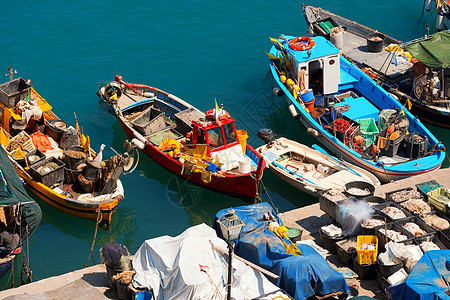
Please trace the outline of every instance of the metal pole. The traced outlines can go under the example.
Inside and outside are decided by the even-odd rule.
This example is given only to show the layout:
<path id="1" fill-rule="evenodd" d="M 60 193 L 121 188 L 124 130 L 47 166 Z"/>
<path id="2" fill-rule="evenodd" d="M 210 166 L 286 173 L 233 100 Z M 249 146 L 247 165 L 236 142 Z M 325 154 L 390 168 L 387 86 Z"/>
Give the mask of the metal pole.
<path id="1" fill-rule="evenodd" d="M 231 289 L 232 271 L 232 256 L 234 245 L 234 243 L 230 241 L 228 243 L 229 256 L 228 261 L 228 273 L 227 292 L 227 300 L 231 300 Z"/>

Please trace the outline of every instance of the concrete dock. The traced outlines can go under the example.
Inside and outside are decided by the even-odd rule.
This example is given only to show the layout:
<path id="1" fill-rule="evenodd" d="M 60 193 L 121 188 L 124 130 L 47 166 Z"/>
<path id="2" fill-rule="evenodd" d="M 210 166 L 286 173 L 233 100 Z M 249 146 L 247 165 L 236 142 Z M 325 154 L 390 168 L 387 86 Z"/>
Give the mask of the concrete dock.
<path id="1" fill-rule="evenodd" d="M 51 277 L 18 287 L 0 292 L 0 299 L 17 300 L 24 300 L 28 299 L 32 300 L 57 299 L 111 299 L 115 300 L 118 299 L 117 292 L 108 286 L 107 281 L 106 268 L 104 264 L 101 264 L 85 268 L 58 276 Z"/>
<path id="2" fill-rule="evenodd" d="M 303 230 L 302 236 L 302 240 L 307 239 L 314 240 L 316 244 L 321 245 L 319 231 L 320 227 L 330 224 L 333 220 L 319 208 L 319 203 L 296 209 L 283 213 L 279 214 L 285 226 L 298 228 Z M 445 168 L 393 182 L 376 187 L 374 194 L 376 196 L 384 197 L 386 193 L 408 187 L 415 187 L 416 184 L 431 180 L 435 180 L 446 188 L 450 188 L 450 168 Z M 379 289 L 375 279 L 373 280 L 357 280 L 357 287 L 358 295 L 363 296 L 369 296 L 378 299 L 386 299 L 384 292 Z M 328 254 L 327 260 L 332 266 L 339 267 L 343 266 L 338 260 L 336 255 Z"/>
<path id="3" fill-rule="evenodd" d="M 51 277 L 16 288 L 3 291 L 0 292 L 0 299 L 19 300 L 34 299 L 119 299 L 116 290 L 109 288 L 107 281 L 106 268 L 104 264 L 100 264 L 58 276 Z M 285 226 L 303 229 L 302 240 L 307 239 L 313 240 L 320 246 L 319 230 L 321 226 L 327 225 L 331 223 L 331 218 L 319 209 L 319 203 L 278 214 L 280 215 Z M 435 179 L 446 188 L 450 188 L 450 169 L 447 168 L 393 182 L 377 187 L 374 194 L 378 196 L 383 196 L 388 192 L 408 187 L 414 187 L 415 184 Z M 375 280 L 357 280 L 357 291 L 359 296 L 369 296 L 378 299 L 386 299 L 384 292 L 379 289 Z M 328 255 L 327 258 L 331 265 L 338 267 L 342 266 L 335 255 Z"/>

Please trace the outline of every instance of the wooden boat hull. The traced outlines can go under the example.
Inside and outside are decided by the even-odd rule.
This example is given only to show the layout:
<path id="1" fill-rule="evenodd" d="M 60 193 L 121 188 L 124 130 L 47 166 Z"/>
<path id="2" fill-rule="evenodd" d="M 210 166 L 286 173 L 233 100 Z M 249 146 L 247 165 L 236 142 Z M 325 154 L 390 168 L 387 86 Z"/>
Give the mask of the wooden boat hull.
<path id="1" fill-rule="evenodd" d="M 387 91 L 397 96 L 402 104 L 405 104 L 408 100 L 411 105 L 411 109 L 408 110 L 414 115 L 417 116 L 426 123 L 434 126 L 443 128 L 450 129 L 450 110 L 439 110 L 439 108 L 435 108 L 425 104 L 422 102 L 405 94 L 399 90 L 387 87 Z"/>
<path id="2" fill-rule="evenodd" d="M 389 92 L 397 96 L 402 104 L 405 104 L 408 100 L 411 105 L 410 111 L 414 116 L 418 116 L 423 121 L 434 126 L 450 129 L 450 110 L 437 107 L 423 102 L 416 98 L 411 96 L 410 87 L 407 94 L 405 88 L 396 88 L 403 85 L 406 80 L 413 80 L 412 75 L 409 74 L 411 64 L 405 64 L 405 67 L 391 65 L 387 68 L 390 62 L 391 58 L 384 50 L 380 53 L 370 53 L 366 51 L 361 51 L 366 47 L 365 42 L 348 47 L 344 47 L 343 54 L 350 59 L 359 67 L 368 67 L 377 72 L 379 77 L 375 79 L 381 86 Z M 369 34 L 378 32 L 378 31 L 328 11 L 303 3 L 302 8 L 305 21 L 312 34 L 316 35 L 317 33 L 314 28 L 316 20 L 323 20 L 331 17 L 337 25 L 346 29 L 345 34 L 345 38 L 351 35 L 359 38 L 360 41 Z M 384 45 L 395 44 L 400 45 L 401 41 L 383 33 L 385 37 Z M 379 56 L 376 60 L 373 58 Z"/>
<path id="3" fill-rule="evenodd" d="M 1 277 L 7 273 L 12 267 L 14 263 L 14 261 L 21 251 L 19 253 L 15 253 L 15 252 L 8 254 L 5 258 L 1 259 L 0 260 L 0 277 Z"/>
<path id="4" fill-rule="evenodd" d="M 444 147 L 424 125 L 419 120 L 406 110 L 404 112 L 415 131 L 428 137 L 430 144 L 436 148 L 430 156 L 423 157 L 419 159 L 414 159 L 397 164 L 387 165 L 380 161 L 375 161 L 367 159 L 363 156 L 349 147 L 332 135 L 315 119 L 311 116 L 293 96 L 287 88 L 281 81 L 274 64 L 271 60 L 270 65 L 270 71 L 276 83 L 283 92 L 288 105 L 293 106 L 295 117 L 300 120 L 305 127 L 313 129 L 314 135 L 322 144 L 338 157 L 367 170 L 379 178 L 380 182 L 387 182 L 404 178 L 428 172 L 440 168 L 445 156 Z M 361 89 L 363 95 L 370 99 L 377 99 L 379 107 L 383 106 L 385 107 L 402 109 L 401 104 L 397 101 L 358 68 L 356 68 L 344 57 L 340 56 L 340 61 L 341 83 L 339 83 L 339 90 L 351 88 Z M 276 47 L 272 47 L 270 53 L 275 56 L 277 55 Z M 342 78 L 347 78 L 348 82 L 342 82 Z"/>
<path id="5" fill-rule="evenodd" d="M 99 220 L 99 209 L 102 225 L 109 226 L 112 214 L 123 197 L 123 188 L 120 180 L 117 180 L 117 187 L 112 193 L 86 200 L 79 200 L 68 197 L 64 194 L 50 188 L 34 179 L 31 175 L 10 156 L 8 157 L 13 163 L 16 170 L 21 178 L 25 181 L 27 189 L 45 202 L 54 207 L 72 215 L 96 221 Z M 41 107 L 44 120 L 59 119 L 51 110 L 51 107 L 33 88 L 30 94 L 30 98 Z M 0 104 L 4 111 L 3 130 L 10 134 L 11 127 L 5 125 L 12 117 L 12 113 L 11 108 L 6 107 L 3 103 Z M 95 152 L 89 148 L 90 155 L 95 157 Z M 53 147 L 59 147 L 58 143 L 54 142 Z M 72 185 L 65 187 L 70 190 Z M 83 194 L 77 194 L 77 198 Z M 58 157 L 62 154 L 59 152 Z"/>
<path id="6" fill-rule="evenodd" d="M 347 162 L 338 163 L 336 160 L 321 152 L 291 140 L 284 138 L 279 138 L 271 144 L 261 146 L 256 150 L 263 154 L 269 152 L 279 155 L 294 154 L 306 161 L 313 162 L 320 164 L 330 169 L 334 169 L 333 174 L 328 176 L 315 171 L 306 172 L 300 176 L 284 168 L 280 167 L 280 163 L 275 163 L 270 161 L 264 156 L 271 171 L 278 177 L 292 186 L 309 194 L 318 197 L 320 193 L 331 188 L 344 189 L 346 183 L 354 181 L 365 181 L 375 186 L 379 186 L 380 182 L 377 177 L 365 170 Z"/>
<path id="7" fill-rule="evenodd" d="M 153 160 L 172 173 L 193 183 L 209 189 L 223 193 L 240 197 L 247 200 L 253 199 L 257 196 L 259 187 L 259 180 L 255 180 L 257 175 L 254 171 L 253 174 L 227 175 L 225 177 L 211 176 L 211 182 L 205 182 L 202 177 L 201 173 L 193 173 L 189 175 L 183 175 L 182 172 L 183 165 L 178 161 L 170 157 L 163 153 L 150 143 L 146 142 L 143 151 L 151 160 Z M 122 116 L 117 116 L 122 128 L 130 139 L 140 138 L 132 128 L 127 124 Z M 247 151 L 256 152 L 251 146 L 247 145 Z"/>
<path id="8" fill-rule="evenodd" d="M 70 198 L 65 197 L 42 184 L 32 179 L 26 174 L 18 169 L 19 176 L 25 181 L 27 189 L 34 194 L 34 195 L 48 204 L 62 211 L 78 217 L 79 217 L 96 221 L 98 220 L 99 209 L 101 214 L 101 224 L 110 224 L 111 218 L 112 215 L 122 198 L 122 196 L 115 197 L 114 199 L 100 203 L 94 203 L 80 202 Z M 121 187 L 120 180 L 118 182 Z"/>

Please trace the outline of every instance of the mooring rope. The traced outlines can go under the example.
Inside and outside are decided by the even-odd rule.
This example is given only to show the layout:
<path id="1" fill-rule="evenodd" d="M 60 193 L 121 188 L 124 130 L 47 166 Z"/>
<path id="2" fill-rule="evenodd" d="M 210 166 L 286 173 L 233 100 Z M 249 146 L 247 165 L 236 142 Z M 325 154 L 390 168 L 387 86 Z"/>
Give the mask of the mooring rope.
<path id="1" fill-rule="evenodd" d="M 38 281 L 39 279 L 35 277 L 29 266 L 29 263 L 25 255 L 25 254 L 22 255 L 24 256 L 23 267 L 21 277 L 21 285 L 33 282 L 33 277 Z M 27 278 L 26 282 L 24 279 L 25 275 L 26 272 Z"/>
<path id="2" fill-rule="evenodd" d="M 12 278 L 11 279 L 11 287 L 13 288 L 15 287 L 14 282 L 14 276 L 15 278 L 14 273 L 14 261 L 12 261 L 11 274 Z"/>
<path id="3" fill-rule="evenodd" d="M 262 180 L 261 182 L 262 186 L 272 206 L 277 214 L 279 214 L 278 208 L 275 205 L 272 200 L 272 199 L 268 193 L 267 189 L 264 184 Z"/>
<path id="4" fill-rule="evenodd" d="M 388 175 L 386 170 L 384 166 L 384 164 L 385 163 L 381 162 L 381 165 L 384 171 L 387 178 L 388 182 L 391 182 L 389 175 Z"/>
<path id="5" fill-rule="evenodd" d="M 21 285 L 27 283 L 31 283 L 33 280 L 33 275 L 37 282 L 40 279 L 36 278 L 31 270 L 28 257 L 30 257 L 29 252 L 29 236 L 28 227 L 27 225 L 25 229 L 27 233 L 26 244 L 26 250 L 27 254 L 25 256 L 25 249 L 23 252 L 23 263 L 21 277 Z M 28 277 L 26 283 L 24 280 L 25 272 L 27 276 Z"/>
<path id="6" fill-rule="evenodd" d="M 259 186 L 258 182 L 261 183 L 262 183 L 263 171 L 263 169 L 260 174 L 260 176 L 257 175 L 253 176 L 250 172 L 249 175 L 250 177 L 255 180 L 255 184 L 256 194 L 254 203 L 261 203 L 262 201 L 262 200 L 258 192 L 259 188 Z"/>
<path id="7" fill-rule="evenodd" d="M 90 251 L 90 253 L 84 267 L 85 269 L 88 265 L 88 264 L 90 257 L 92 257 L 94 265 L 96 264 L 95 261 L 95 259 L 93 255 L 93 249 L 96 241 L 99 225 L 102 220 L 102 216 L 100 206 L 98 206 L 97 209 L 97 217 L 95 230 L 93 239 Z"/>

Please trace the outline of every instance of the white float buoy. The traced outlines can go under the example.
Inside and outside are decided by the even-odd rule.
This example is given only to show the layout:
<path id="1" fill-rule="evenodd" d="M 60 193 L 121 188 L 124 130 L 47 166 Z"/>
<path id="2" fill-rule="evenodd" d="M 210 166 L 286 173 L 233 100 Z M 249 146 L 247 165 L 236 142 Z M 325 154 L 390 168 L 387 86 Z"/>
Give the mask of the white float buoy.
<path id="1" fill-rule="evenodd" d="M 299 114 L 295 106 L 293 106 L 295 105 L 291 103 L 288 107 L 289 111 L 294 119 L 298 119 L 299 118 Z"/>
<path id="2" fill-rule="evenodd" d="M 428 11 L 430 11 L 432 6 L 432 0 L 425 0 L 425 9 Z"/>
<path id="3" fill-rule="evenodd" d="M 436 29 L 439 31 L 443 29 L 444 21 L 444 16 L 442 12 L 440 12 L 437 14 L 436 21 Z"/>

